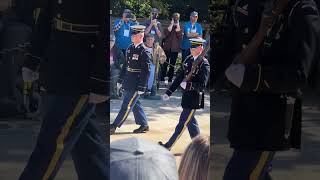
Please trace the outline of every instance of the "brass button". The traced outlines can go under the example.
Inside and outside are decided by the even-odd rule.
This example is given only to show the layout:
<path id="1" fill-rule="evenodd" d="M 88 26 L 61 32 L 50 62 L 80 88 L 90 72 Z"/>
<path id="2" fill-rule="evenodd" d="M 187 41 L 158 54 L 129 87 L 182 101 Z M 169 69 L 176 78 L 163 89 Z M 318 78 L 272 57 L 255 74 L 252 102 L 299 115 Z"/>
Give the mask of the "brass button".
<path id="1" fill-rule="evenodd" d="M 93 48 L 96 46 L 93 44 L 91 44 L 90 47 Z"/>

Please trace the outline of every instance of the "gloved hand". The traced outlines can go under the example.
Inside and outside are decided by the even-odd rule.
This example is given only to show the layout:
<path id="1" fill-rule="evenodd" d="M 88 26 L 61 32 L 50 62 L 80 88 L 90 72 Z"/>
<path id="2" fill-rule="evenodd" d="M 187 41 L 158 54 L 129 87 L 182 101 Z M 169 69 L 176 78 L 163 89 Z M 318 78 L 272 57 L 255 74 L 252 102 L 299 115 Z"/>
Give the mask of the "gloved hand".
<path id="1" fill-rule="evenodd" d="M 98 94 L 92 93 L 90 93 L 89 98 L 89 103 L 97 104 L 102 103 L 108 100 L 108 96 Z"/>
<path id="2" fill-rule="evenodd" d="M 122 84 L 121 83 L 117 83 L 117 87 L 119 90 L 122 86 Z"/>
<path id="3" fill-rule="evenodd" d="M 23 81 L 28 82 L 32 82 L 38 79 L 39 79 L 39 73 L 35 72 L 28 68 L 24 67 L 22 67 L 22 75 Z"/>
<path id="4" fill-rule="evenodd" d="M 144 94 L 144 91 L 138 91 L 138 95 Z"/>
<path id="5" fill-rule="evenodd" d="M 162 98 L 163 101 L 167 101 L 171 98 L 166 94 L 165 93 L 162 97 Z"/>
<path id="6" fill-rule="evenodd" d="M 183 81 L 181 84 L 180 82 L 180 86 L 184 89 L 186 89 L 187 83 L 188 82 Z"/>

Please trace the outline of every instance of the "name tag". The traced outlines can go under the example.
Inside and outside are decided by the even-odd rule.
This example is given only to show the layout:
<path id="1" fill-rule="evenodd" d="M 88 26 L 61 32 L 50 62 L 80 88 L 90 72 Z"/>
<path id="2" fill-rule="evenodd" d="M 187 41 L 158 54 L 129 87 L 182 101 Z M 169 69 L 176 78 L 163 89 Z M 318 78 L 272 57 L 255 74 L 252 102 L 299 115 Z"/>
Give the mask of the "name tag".
<path id="1" fill-rule="evenodd" d="M 129 37 L 129 31 L 130 30 L 126 29 L 124 30 L 124 34 L 122 34 L 126 37 Z"/>
<path id="2" fill-rule="evenodd" d="M 150 33 L 154 35 L 155 34 L 157 33 L 153 30 L 152 29 Z"/>

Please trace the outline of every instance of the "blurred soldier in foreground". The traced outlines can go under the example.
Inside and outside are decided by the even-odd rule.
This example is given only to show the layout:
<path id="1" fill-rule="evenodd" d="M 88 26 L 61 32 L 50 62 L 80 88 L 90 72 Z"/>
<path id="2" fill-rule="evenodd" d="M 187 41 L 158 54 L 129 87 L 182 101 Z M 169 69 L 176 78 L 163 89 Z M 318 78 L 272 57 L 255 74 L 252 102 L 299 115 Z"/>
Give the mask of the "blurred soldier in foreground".
<path id="1" fill-rule="evenodd" d="M 301 94 L 301 89 L 306 82 L 312 79 L 313 64 L 316 59 L 319 42 L 319 29 L 320 25 L 319 14 L 315 4 L 312 0 L 267 0 L 265 1 L 249 1 L 249 34 L 252 32 L 253 37 L 249 43 L 244 46 L 242 51 L 235 57 L 234 61 L 227 69 L 225 73 L 227 78 L 233 84 L 231 113 L 228 134 L 230 145 L 234 150 L 233 154 L 225 171 L 224 180 L 267 180 L 271 179 L 270 173 L 272 161 L 276 151 L 287 150 L 291 148 L 300 148 L 301 144 L 301 113 L 302 109 Z M 264 9 L 262 12 L 258 9 Z"/>
<path id="2" fill-rule="evenodd" d="M 107 5 L 105 0 L 97 0 L 93 1 L 83 0 L 77 1 L 76 7 L 73 1 L 57 1 L 45 0 L 43 4 L 38 21 L 38 23 L 34 30 L 30 51 L 22 69 L 23 76 L 23 80 L 27 82 L 32 82 L 37 78 L 36 73 L 42 60 L 48 58 L 48 68 L 45 81 L 47 93 L 46 98 L 46 110 L 36 145 L 26 166 L 19 179 L 22 180 L 43 180 L 54 179 L 66 156 L 71 153 L 79 179 L 108 179 L 108 154 L 105 133 L 101 133 L 97 123 L 90 118 L 94 110 L 95 104 L 101 103 L 107 100 L 107 71 L 109 68 L 106 59 L 106 39 Z"/>

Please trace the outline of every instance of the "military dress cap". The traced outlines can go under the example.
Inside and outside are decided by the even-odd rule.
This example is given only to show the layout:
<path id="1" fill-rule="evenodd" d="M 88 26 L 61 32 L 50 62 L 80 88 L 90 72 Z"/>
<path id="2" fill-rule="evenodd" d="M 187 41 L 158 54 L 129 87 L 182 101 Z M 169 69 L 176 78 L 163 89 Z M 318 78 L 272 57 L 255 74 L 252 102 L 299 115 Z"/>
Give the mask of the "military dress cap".
<path id="1" fill-rule="evenodd" d="M 190 39 L 189 39 L 191 46 L 191 48 L 194 48 L 202 45 L 202 47 L 205 43 L 207 41 L 202 38 L 192 38 Z"/>
<path id="2" fill-rule="evenodd" d="M 191 12 L 190 16 L 194 17 L 198 17 L 198 12 L 194 11 L 192 12 Z"/>
<path id="3" fill-rule="evenodd" d="M 143 139 L 133 138 L 124 139 L 115 141 L 110 144 L 110 174 L 111 180 L 179 180 L 178 175 L 175 158 L 168 150 L 163 147 L 156 144 Z"/>
<path id="4" fill-rule="evenodd" d="M 130 26 L 131 30 L 131 34 L 133 35 L 137 34 L 142 33 L 145 31 L 146 27 L 147 26 L 139 25 L 132 25 L 134 26 Z"/>

